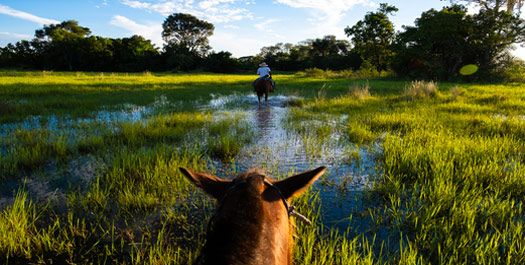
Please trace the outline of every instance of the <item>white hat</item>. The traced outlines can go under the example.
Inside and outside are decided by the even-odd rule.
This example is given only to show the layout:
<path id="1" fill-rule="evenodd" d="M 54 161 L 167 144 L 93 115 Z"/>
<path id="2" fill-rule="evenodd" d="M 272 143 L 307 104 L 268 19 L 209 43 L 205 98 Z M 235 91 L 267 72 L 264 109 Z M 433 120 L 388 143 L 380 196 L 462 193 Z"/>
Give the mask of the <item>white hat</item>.
<path id="1" fill-rule="evenodd" d="M 269 66 L 264 62 L 258 65 L 261 67 L 264 67 Z"/>

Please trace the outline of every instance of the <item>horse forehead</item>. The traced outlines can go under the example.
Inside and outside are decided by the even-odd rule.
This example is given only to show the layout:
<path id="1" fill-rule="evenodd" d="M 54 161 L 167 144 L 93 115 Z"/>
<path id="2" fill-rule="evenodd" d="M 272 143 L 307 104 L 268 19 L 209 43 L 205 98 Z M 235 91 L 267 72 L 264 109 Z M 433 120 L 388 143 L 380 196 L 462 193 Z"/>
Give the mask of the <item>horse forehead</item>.
<path id="1" fill-rule="evenodd" d="M 253 169 L 251 170 L 246 172 L 237 176 L 237 177 L 233 179 L 234 182 L 243 181 L 245 181 L 251 179 L 259 179 L 266 180 L 271 182 L 271 179 L 262 171 L 258 169 Z"/>
<path id="2" fill-rule="evenodd" d="M 267 188 L 265 182 L 273 183 L 273 180 L 267 176 L 264 172 L 260 171 L 261 170 L 254 169 L 240 175 L 233 179 L 233 183 L 234 187 L 237 184 L 242 183 L 246 183 L 249 188 L 250 186 L 250 190 L 255 190 L 260 193 L 263 193 Z"/>

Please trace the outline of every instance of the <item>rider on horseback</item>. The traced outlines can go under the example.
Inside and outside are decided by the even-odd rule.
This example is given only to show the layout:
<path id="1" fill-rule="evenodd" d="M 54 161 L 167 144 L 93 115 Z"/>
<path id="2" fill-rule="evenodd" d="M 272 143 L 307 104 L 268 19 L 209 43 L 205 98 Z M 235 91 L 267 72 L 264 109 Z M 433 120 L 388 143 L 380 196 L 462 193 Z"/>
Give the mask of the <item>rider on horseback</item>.
<path id="1" fill-rule="evenodd" d="M 255 91 L 255 83 L 260 79 L 266 79 L 271 81 L 272 83 L 272 91 L 270 92 L 273 92 L 275 88 L 275 82 L 272 78 L 271 71 L 267 64 L 264 62 L 259 65 L 259 67 L 256 73 L 260 76 L 251 84 L 253 85 Z"/>

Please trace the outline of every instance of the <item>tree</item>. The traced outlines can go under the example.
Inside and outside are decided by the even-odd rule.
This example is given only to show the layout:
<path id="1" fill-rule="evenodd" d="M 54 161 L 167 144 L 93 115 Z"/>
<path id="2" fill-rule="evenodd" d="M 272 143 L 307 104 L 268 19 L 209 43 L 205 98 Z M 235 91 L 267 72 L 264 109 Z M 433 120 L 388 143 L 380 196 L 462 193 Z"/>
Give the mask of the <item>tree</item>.
<path id="1" fill-rule="evenodd" d="M 159 51 L 152 43 L 141 36 L 135 35 L 129 38 L 115 39 L 96 36 L 91 36 L 91 31 L 87 28 L 79 26 L 76 21 L 70 20 L 58 24 L 46 25 L 42 28 L 35 31 L 35 38 L 30 41 L 24 40 L 14 44 L 9 44 L 4 48 L 0 48 L 0 67 L 16 67 L 38 69 L 76 70 L 99 71 L 132 71 L 157 70 L 167 70 L 160 67 L 166 65 L 160 61 Z"/>
<path id="2" fill-rule="evenodd" d="M 448 79 L 454 76 L 462 65 L 472 63 L 476 63 L 476 51 L 473 50 L 474 41 L 472 35 L 474 25 L 472 20 L 467 14 L 466 8 L 455 4 L 454 6 L 445 8 L 439 11 L 432 9 L 423 13 L 420 18 L 416 19 L 415 26 L 404 27 L 405 31 L 399 34 L 397 41 L 397 54 L 392 67 L 399 75 L 410 75 L 417 78 L 444 79 Z"/>
<path id="3" fill-rule="evenodd" d="M 26 40 L 23 40 L 18 42 L 14 45 L 10 43 L 4 48 L 0 48 L 0 66 L 3 67 L 11 66 L 12 67 L 20 67 L 27 68 L 31 66 L 36 61 L 35 58 L 36 54 L 30 42 Z"/>
<path id="4" fill-rule="evenodd" d="M 119 71 L 140 71 L 156 69 L 156 60 L 159 54 L 159 52 L 150 41 L 141 36 L 135 35 L 129 38 L 115 39 L 113 42 L 113 65 L 116 66 Z"/>
<path id="5" fill-rule="evenodd" d="M 57 41 L 65 40 L 66 41 L 70 41 L 76 39 L 80 37 L 85 37 L 90 36 L 91 32 L 89 28 L 79 26 L 77 21 L 73 20 L 68 20 L 70 21 L 65 21 L 59 24 L 44 25 L 43 29 L 39 29 L 35 31 L 35 37 L 41 39 L 47 38 L 48 40 Z"/>
<path id="6" fill-rule="evenodd" d="M 525 22 L 521 17 L 521 10 L 525 1 L 523 0 L 464 0 L 456 1 L 452 0 L 451 2 L 461 2 L 474 3 L 480 6 L 480 10 L 478 14 L 473 15 L 473 19 L 476 24 L 474 28 L 473 35 L 478 44 L 477 46 L 481 67 L 485 68 L 487 71 L 491 71 L 505 64 L 500 62 L 506 57 L 505 54 L 509 49 L 512 49 L 512 45 L 525 42 Z"/>
<path id="7" fill-rule="evenodd" d="M 523 43 L 525 40 L 525 21 L 519 17 L 519 14 L 513 14 L 506 11 L 487 10 L 483 9 L 477 14 L 473 15 L 475 23 L 473 34 L 477 42 L 476 48 L 478 52 L 480 66 L 484 66 L 488 72 L 496 69 L 500 66 L 500 62 L 505 52 L 512 48 L 512 45 L 518 43 Z"/>
<path id="8" fill-rule="evenodd" d="M 163 27 L 162 36 L 163 38 L 171 49 L 179 52 L 186 52 L 203 57 L 211 48 L 208 41 L 208 37 L 212 35 L 214 30 L 214 25 L 205 21 L 199 19 L 189 14 L 176 13 L 169 16 L 163 23 Z"/>
<path id="9" fill-rule="evenodd" d="M 474 3 L 481 7 L 484 10 L 491 10 L 496 12 L 505 11 L 509 13 L 513 13 L 515 14 L 520 13 L 522 8 L 525 1 L 523 0 L 451 0 L 451 3 L 463 2 L 470 3 Z"/>
<path id="10" fill-rule="evenodd" d="M 257 69 L 257 65 L 261 62 L 264 61 L 264 58 L 257 56 L 242 56 L 244 57 L 240 57 L 237 59 L 239 63 L 239 68 L 242 70 L 246 70 L 252 73 Z"/>
<path id="11" fill-rule="evenodd" d="M 81 49 L 82 45 L 81 42 L 91 34 L 91 31 L 87 28 L 79 26 L 77 21 L 71 20 L 56 24 L 46 25 L 42 28 L 35 31 L 36 42 L 37 41 L 43 42 L 48 54 L 51 53 L 58 59 L 62 61 L 67 69 L 71 71 L 79 64 L 79 55 L 85 53 L 85 51 Z"/>
<path id="12" fill-rule="evenodd" d="M 289 43 L 278 43 L 273 46 L 268 46 L 262 47 L 260 53 L 256 56 L 262 59 L 259 61 L 264 61 L 269 64 L 272 68 L 276 69 L 285 70 L 297 70 L 298 66 L 298 56 L 296 52 L 293 44 Z M 253 69 L 257 64 L 256 62 L 252 67 Z"/>
<path id="13" fill-rule="evenodd" d="M 333 55 L 337 54 L 342 55 L 346 54 L 349 50 L 349 43 L 344 40 L 337 40 L 335 35 L 327 35 L 322 38 L 317 38 L 309 42 L 311 47 L 310 54 L 313 56 L 324 56 Z"/>
<path id="14" fill-rule="evenodd" d="M 355 69 L 359 67 L 362 61 L 356 53 L 350 50 L 350 45 L 348 41 L 344 40 L 337 40 L 335 36 L 331 35 L 327 35 L 322 38 L 310 39 L 300 42 L 296 45 L 288 43 L 277 43 L 276 45 L 263 47 L 257 57 L 269 64 L 274 69 L 289 71 L 293 71 L 302 70 L 315 67 L 325 69 L 341 70 L 351 68 Z"/>
<path id="15" fill-rule="evenodd" d="M 360 20 L 352 27 L 346 27 L 345 32 L 348 37 L 352 37 L 352 41 L 354 48 L 361 56 L 364 61 L 367 61 L 375 67 L 379 73 L 384 70 L 388 69 L 389 64 L 394 55 L 391 46 L 395 36 L 392 22 L 388 19 L 388 15 L 399 10 L 395 6 L 391 6 L 385 3 L 381 3 L 378 12 L 370 12 L 366 14 L 364 20 Z"/>
<path id="16" fill-rule="evenodd" d="M 231 57 L 232 53 L 222 51 L 217 53 L 213 52 L 211 53 L 205 58 L 203 67 L 208 71 L 212 72 L 221 73 L 232 73 L 236 71 L 240 68 L 240 62 L 236 59 Z"/>
<path id="17" fill-rule="evenodd" d="M 439 11 L 432 9 L 422 14 L 415 22 L 415 27 L 404 27 L 405 31 L 398 35 L 396 47 L 397 54 L 392 66 L 398 75 L 408 75 L 419 78 L 444 79 L 450 79 L 457 78 L 459 70 L 463 65 L 472 64 L 479 65 L 478 78 L 486 79 L 500 75 L 508 63 L 509 58 L 506 54 L 513 44 L 523 42 L 525 38 L 525 22 L 518 16 L 519 12 L 512 14 L 502 5 L 503 1 L 494 1 L 483 6 L 478 14 L 468 15 L 466 7 L 459 5 L 454 5 L 450 7 L 446 7 Z M 485 9 L 489 6 L 493 9 Z"/>

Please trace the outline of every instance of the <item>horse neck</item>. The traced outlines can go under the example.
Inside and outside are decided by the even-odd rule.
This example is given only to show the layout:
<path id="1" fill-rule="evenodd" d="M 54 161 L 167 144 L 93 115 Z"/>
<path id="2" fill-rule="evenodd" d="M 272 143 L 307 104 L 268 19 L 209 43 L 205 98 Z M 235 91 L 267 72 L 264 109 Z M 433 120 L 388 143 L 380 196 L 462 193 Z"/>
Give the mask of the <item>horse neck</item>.
<path id="1" fill-rule="evenodd" d="M 274 214 L 282 210 L 282 203 L 279 199 L 268 202 L 255 202 L 248 200 L 236 202 L 237 206 L 233 210 L 233 214 L 226 216 L 218 214 L 213 218 L 207 238 L 207 242 L 202 251 L 203 258 L 205 262 L 202 264 L 291 264 L 291 243 L 290 225 L 287 215 Z"/>

